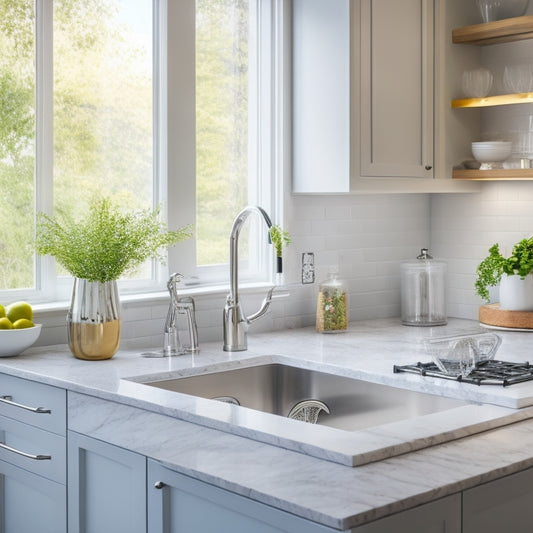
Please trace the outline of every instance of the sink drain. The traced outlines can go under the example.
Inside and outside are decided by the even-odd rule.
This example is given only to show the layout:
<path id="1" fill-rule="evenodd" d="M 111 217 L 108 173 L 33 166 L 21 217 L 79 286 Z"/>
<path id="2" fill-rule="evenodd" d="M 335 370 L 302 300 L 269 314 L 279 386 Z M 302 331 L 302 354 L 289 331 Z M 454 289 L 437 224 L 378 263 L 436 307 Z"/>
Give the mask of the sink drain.
<path id="1" fill-rule="evenodd" d="M 316 424 L 319 416 L 321 412 L 325 412 L 326 414 L 330 414 L 330 411 L 328 407 L 325 403 L 318 400 L 304 400 L 293 406 L 288 415 L 288 418 L 305 422 L 307 423 Z"/>
<path id="2" fill-rule="evenodd" d="M 222 402 L 240 406 L 240 402 L 235 398 L 230 396 L 222 396 L 218 397 L 210 398 L 213 400 L 221 401 Z"/>

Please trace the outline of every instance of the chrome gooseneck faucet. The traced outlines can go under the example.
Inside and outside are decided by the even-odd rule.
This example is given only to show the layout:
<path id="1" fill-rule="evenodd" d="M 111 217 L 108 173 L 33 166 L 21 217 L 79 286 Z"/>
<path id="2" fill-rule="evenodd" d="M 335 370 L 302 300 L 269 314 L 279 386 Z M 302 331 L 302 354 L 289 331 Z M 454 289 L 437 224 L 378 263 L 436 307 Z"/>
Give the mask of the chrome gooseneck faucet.
<path id="1" fill-rule="evenodd" d="M 264 315 L 267 311 L 271 303 L 274 286 L 269 290 L 259 310 L 255 313 L 247 317 L 244 314 L 239 301 L 238 286 L 238 247 L 239 235 L 243 225 L 250 214 L 254 212 L 259 214 L 265 222 L 268 230 L 273 226 L 270 218 L 266 212 L 260 207 L 256 206 L 248 206 L 241 211 L 234 220 L 230 235 L 230 291 L 227 297 L 223 317 L 224 340 L 223 351 L 243 351 L 247 349 L 247 330 L 250 323 Z"/>

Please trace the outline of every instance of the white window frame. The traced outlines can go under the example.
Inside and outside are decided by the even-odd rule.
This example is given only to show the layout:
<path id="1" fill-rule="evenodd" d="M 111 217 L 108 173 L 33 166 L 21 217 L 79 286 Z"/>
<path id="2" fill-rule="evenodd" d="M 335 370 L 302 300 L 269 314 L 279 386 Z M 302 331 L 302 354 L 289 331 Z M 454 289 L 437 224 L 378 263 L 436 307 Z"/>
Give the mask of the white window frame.
<path id="1" fill-rule="evenodd" d="M 195 0 L 153 0 L 154 17 L 154 90 L 154 205 L 162 204 L 169 228 L 175 228 L 194 223 L 196 202 L 195 103 Z M 261 205 L 270 215 L 274 223 L 282 224 L 283 216 L 284 162 L 286 121 L 285 114 L 287 87 L 286 63 L 287 51 L 285 30 L 287 7 L 283 0 L 257 0 L 257 33 L 261 36 L 257 44 L 260 72 L 257 85 L 250 92 L 250 101 L 260 102 L 258 120 L 253 119 L 250 124 L 260 140 L 250 146 L 251 157 L 258 161 L 256 181 L 250 184 L 250 203 Z M 53 214 L 53 129 L 53 0 L 36 0 L 36 156 L 35 211 Z M 169 272 L 179 271 L 209 292 L 213 286 L 228 285 L 229 264 L 200 267 L 196 264 L 196 241 L 193 237 L 169 250 L 167 265 L 153 264 L 155 281 L 119 281 L 121 294 L 128 294 L 165 291 Z M 28 299 L 35 303 L 64 301 L 70 298 L 72 277 L 57 277 L 54 258 L 37 256 L 35 266 L 36 289 L 25 289 L 0 291 L 2 301 Z M 241 271 L 243 280 L 270 283 L 274 280 L 273 257 L 270 247 L 258 246 L 254 251 L 259 258 L 259 268 L 249 273 Z"/>
<path id="2" fill-rule="evenodd" d="M 282 148 L 284 144 L 285 119 L 282 102 L 285 95 L 284 84 L 286 79 L 282 67 L 287 54 L 284 28 L 287 9 L 282 0 L 255 0 L 256 31 L 251 33 L 260 36 L 253 45 L 258 61 L 258 71 L 250 71 L 250 85 L 249 96 L 250 108 L 258 107 L 258 117 L 250 114 L 249 125 L 250 139 L 256 139 L 249 146 L 249 161 L 257 161 L 256 168 L 249 168 L 250 174 L 255 172 L 257 179 L 249 183 L 249 204 L 259 205 L 267 211 L 274 223 L 282 224 L 283 216 L 283 165 L 280 159 L 285 152 Z M 196 190 L 195 179 L 195 94 L 190 92 L 190 86 L 194 85 L 195 67 L 194 32 L 195 0 L 185 0 L 169 4 L 168 20 L 174 22 L 174 31 L 169 35 L 168 92 L 174 98 L 168 100 L 168 143 L 175 141 L 168 154 L 168 198 L 179 199 L 176 210 L 169 202 L 168 219 L 171 228 L 195 221 Z M 170 270 L 178 271 L 194 279 L 192 283 L 204 286 L 227 284 L 229 276 L 229 264 L 198 266 L 196 262 L 196 241 L 192 240 L 181 244 L 168 252 Z M 260 245 L 261 222 L 250 217 L 252 231 L 259 236 L 251 240 L 252 249 L 250 255 L 257 258 L 257 262 L 247 270 L 240 267 L 241 281 L 272 283 L 274 276 L 272 252 L 268 247 Z M 178 51 L 179 57 L 171 58 L 171 51 Z M 228 213 L 228 217 L 235 217 L 238 213 Z M 180 180 L 173 180 L 173 176 L 180 176 Z M 228 258 L 229 254 L 229 238 L 228 234 Z"/>

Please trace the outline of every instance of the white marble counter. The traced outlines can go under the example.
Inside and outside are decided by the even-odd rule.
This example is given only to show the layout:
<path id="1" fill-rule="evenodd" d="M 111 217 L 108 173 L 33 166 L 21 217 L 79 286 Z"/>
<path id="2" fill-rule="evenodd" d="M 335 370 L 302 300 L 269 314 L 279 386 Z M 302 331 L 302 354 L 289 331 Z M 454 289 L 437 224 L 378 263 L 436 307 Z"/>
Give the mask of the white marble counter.
<path id="1" fill-rule="evenodd" d="M 421 344 L 422 338 L 479 330 L 477 323 L 453 319 L 448 326 L 437 328 L 414 328 L 401 326 L 398 320 L 376 320 L 350 324 L 350 332 L 337 335 L 320 335 L 311 328 L 258 335 L 250 333 L 248 352 L 225 353 L 218 344 L 201 345 L 202 353 L 167 359 L 140 358 L 142 350 L 124 346 L 111 361 L 87 362 L 74 359 L 66 346 L 35 348 L 18 357 L 0 359 L 0 372 L 67 388 L 70 392 L 69 407 L 76 414 L 72 428 L 152 457 L 179 471 L 331 527 L 345 529 L 455 492 L 533 466 L 533 421 L 529 420 L 531 409 L 511 409 L 532 404 L 533 382 L 508 388 L 482 387 L 406 374 L 392 374 L 392 365 L 427 360 Z M 256 424 L 267 423 L 261 417 L 249 427 L 242 427 L 239 418 L 228 423 L 228 414 L 235 414 L 230 406 L 131 383 L 122 378 L 184 375 L 239 364 L 245 359 L 272 357 L 308 367 L 384 383 L 476 401 L 496 403 L 492 416 L 487 415 L 485 430 L 494 427 L 501 416 L 523 421 L 469 436 L 460 414 L 455 413 L 458 425 L 447 428 L 448 437 L 462 438 L 448 442 L 420 434 L 426 423 L 410 427 L 415 433 L 407 436 L 400 426 L 375 433 L 374 440 L 403 442 L 402 453 L 421 447 L 427 448 L 353 468 L 332 462 L 338 459 L 333 452 L 315 448 L 311 437 L 291 449 L 284 431 L 290 432 L 297 423 L 301 433 L 312 435 L 315 427 L 269 415 L 267 422 L 279 418 L 279 426 L 269 433 Z M 530 358 L 530 333 L 504 332 L 498 358 L 520 362 Z M 351 439 L 338 434 L 331 441 L 331 448 Z M 93 396 L 93 401 L 87 402 L 76 392 Z M 111 409 L 107 400 L 121 403 Z M 342 456 L 346 449 L 335 452 Z"/>

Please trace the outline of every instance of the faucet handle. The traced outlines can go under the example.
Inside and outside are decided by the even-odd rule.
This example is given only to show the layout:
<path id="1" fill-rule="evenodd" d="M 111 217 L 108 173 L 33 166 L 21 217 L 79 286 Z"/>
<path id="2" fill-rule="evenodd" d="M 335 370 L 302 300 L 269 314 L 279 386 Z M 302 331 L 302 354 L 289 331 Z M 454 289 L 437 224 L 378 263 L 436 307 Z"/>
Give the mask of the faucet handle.
<path id="1" fill-rule="evenodd" d="M 285 288 L 278 286 L 274 286 L 269 292 L 271 300 L 275 299 L 284 298 L 290 296 L 290 292 Z"/>

